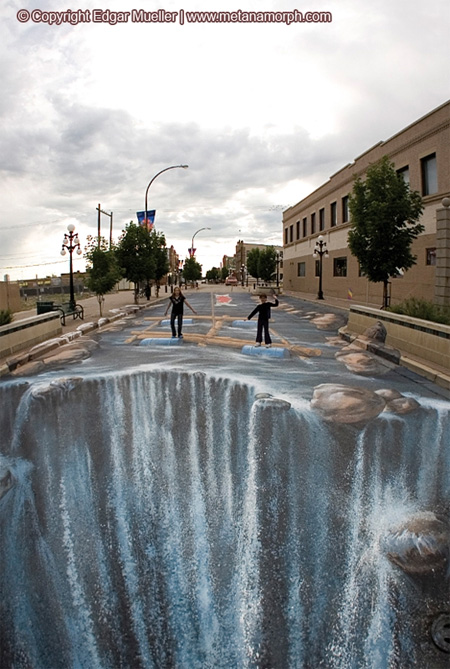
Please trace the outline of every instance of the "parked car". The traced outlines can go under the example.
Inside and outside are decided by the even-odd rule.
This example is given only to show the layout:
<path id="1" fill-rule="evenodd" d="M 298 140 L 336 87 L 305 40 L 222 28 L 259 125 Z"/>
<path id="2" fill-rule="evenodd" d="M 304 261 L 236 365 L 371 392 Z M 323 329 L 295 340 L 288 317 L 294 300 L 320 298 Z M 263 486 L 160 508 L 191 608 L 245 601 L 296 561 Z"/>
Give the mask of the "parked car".
<path id="1" fill-rule="evenodd" d="M 234 285 L 238 285 L 238 281 L 237 281 L 236 277 L 230 276 L 225 279 L 225 285 L 229 285 L 233 286 Z"/>

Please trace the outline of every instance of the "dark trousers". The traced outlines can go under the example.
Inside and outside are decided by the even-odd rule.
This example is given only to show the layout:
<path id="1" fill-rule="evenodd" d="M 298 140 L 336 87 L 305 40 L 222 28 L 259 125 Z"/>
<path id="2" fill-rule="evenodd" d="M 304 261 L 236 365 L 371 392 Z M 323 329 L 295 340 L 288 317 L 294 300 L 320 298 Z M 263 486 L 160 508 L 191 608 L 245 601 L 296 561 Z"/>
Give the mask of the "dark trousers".
<path id="1" fill-rule="evenodd" d="M 269 320 L 262 320 L 258 319 L 257 325 L 257 329 L 256 342 L 258 343 L 262 343 L 262 336 L 264 332 L 264 344 L 271 344 L 272 342 L 269 332 Z"/>
<path id="2" fill-rule="evenodd" d="M 170 322 L 172 331 L 172 336 L 176 338 L 177 334 L 175 327 L 175 320 L 177 319 L 178 338 L 182 333 L 182 328 L 183 314 L 176 314 L 172 313 L 171 316 Z"/>

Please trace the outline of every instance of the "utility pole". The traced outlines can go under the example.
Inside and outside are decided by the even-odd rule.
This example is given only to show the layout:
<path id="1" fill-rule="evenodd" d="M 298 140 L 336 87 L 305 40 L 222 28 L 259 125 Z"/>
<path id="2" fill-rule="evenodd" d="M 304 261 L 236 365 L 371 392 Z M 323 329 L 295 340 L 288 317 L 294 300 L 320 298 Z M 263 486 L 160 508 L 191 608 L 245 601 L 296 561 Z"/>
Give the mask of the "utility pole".
<path id="1" fill-rule="evenodd" d="M 112 246 L 112 238 L 113 216 L 113 212 L 109 213 L 101 209 L 101 206 L 99 202 L 97 209 L 98 213 L 98 247 L 100 247 L 101 227 L 101 215 L 102 213 L 110 218 L 110 226 L 109 245 L 110 250 Z"/>

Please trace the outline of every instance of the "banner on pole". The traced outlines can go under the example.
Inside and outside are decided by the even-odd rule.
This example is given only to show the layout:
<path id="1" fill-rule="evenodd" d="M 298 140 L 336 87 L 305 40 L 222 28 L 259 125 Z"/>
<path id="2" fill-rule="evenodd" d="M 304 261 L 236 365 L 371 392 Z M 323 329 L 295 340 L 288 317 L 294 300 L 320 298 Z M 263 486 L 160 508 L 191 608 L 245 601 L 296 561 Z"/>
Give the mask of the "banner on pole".
<path id="1" fill-rule="evenodd" d="M 151 231 L 154 225 L 155 213 L 157 212 L 154 210 L 148 210 L 147 212 L 141 211 L 137 213 L 138 220 L 138 224 L 141 226 L 147 227 L 148 230 Z"/>
<path id="2" fill-rule="evenodd" d="M 190 259 L 191 258 L 195 256 L 196 249 L 194 248 L 190 248 L 188 249 L 189 255 Z"/>

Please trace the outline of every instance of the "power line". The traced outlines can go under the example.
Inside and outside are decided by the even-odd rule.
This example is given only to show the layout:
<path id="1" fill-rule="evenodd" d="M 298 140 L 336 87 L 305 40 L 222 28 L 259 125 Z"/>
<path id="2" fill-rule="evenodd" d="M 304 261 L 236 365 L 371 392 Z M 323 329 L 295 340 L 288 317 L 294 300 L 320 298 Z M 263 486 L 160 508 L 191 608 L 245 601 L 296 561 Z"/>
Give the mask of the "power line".
<path id="1" fill-rule="evenodd" d="M 1 268 L 2 270 L 7 269 L 21 269 L 31 267 L 36 267 L 48 265 L 54 265 L 63 263 L 68 262 L 65 260 L 58 260 L 58 261 L 39 263 L 27 265 L 7 266 L 2 266 Z"/>

